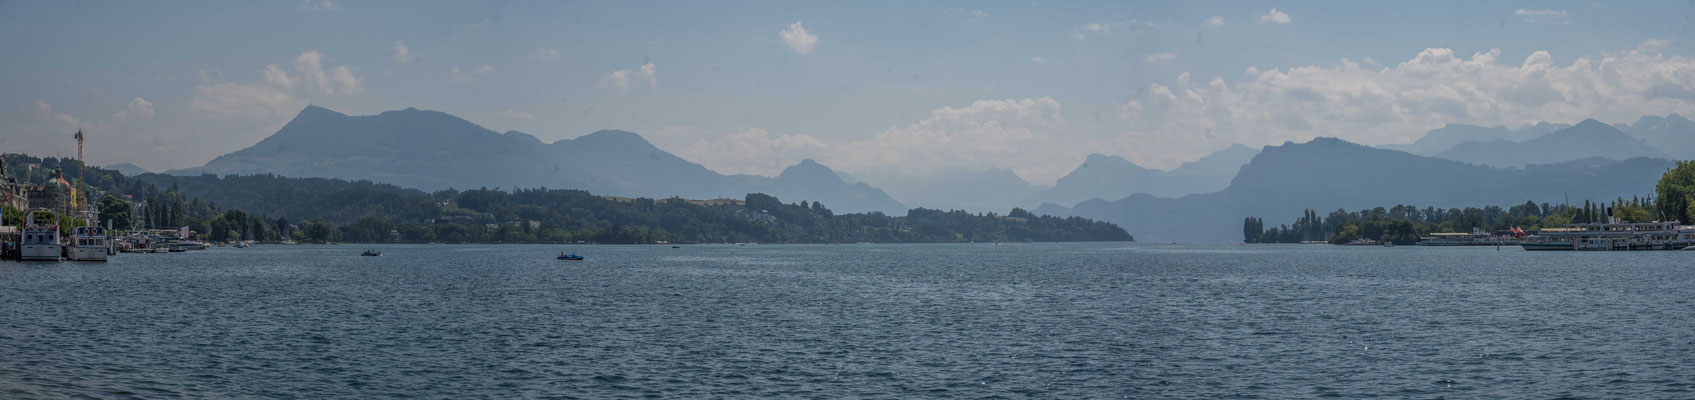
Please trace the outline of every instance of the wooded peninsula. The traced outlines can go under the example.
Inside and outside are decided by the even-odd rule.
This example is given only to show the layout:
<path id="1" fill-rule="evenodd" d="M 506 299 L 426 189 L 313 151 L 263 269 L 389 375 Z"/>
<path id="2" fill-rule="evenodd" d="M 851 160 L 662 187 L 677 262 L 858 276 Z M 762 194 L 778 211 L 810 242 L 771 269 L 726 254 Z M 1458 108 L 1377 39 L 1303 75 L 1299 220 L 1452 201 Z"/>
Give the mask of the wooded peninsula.
<path id="1" fill-rule="evenodd" d="M 1037 216 L 1016 207 L 1005 215 L 915 208 L 902 217 L 877 212 L 837 214 L 820 202 L 785 203 L 773 196 L 753 192 L 740 199 L 629 198 L 597 195 L 578 190 L 544 188 L 447 190 L 430 193 L 376 182 L 266 175 L 224 176 L 125 175 L 113 170 L 86 166 L 82 173 L 101 221 L 110 220 L 118 230 L 189 228 L 197 239 L 220 242 L 237 240 L 318 242 L 475 243 L 601 243 L 605 244 L 700 243 L 913 243 L 1134 241 L 1130 234 L 1114 224 L 1075 217 Z M 58 171 L 76 171 L 75 159 L 5 155 L 5 171 L 16 186 L 49 191 L 49 183 L 62 179 L 71 187 L 80 187 L 74 175 Z M 5 225 L 18 225 L 21 212 L 8 206 L 3 217 Z"/>

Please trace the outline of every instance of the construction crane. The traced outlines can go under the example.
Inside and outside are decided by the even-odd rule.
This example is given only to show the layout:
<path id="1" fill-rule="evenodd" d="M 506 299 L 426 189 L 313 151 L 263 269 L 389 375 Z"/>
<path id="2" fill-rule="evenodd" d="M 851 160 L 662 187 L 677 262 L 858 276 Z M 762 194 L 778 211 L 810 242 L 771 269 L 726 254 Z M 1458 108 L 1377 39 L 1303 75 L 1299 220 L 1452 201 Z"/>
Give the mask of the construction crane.
<path id="1" fill-rule="evenodd" d="M 79 129 L 74 136 L 77 144 L 78 176 L 77 174 L 78 184 L 77 188 L 72 194 L 71 205 L 79 215 L 83 208 L 78 203 L 79 197 L 86 196 L 86 187 L 83 172 L 84 167 L 83 156 L 84 133 Z"/>

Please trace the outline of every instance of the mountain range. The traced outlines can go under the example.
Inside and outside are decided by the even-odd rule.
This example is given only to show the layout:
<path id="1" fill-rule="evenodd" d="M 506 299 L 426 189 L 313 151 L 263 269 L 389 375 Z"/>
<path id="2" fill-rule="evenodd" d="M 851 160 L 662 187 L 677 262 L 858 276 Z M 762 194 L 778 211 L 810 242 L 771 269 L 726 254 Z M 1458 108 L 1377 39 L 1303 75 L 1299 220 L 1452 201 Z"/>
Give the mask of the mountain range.
<path id="1" fill-rule="evenodd" d="M 310 105 L 276 133 L 250 147 L 221 156 L 200 167 L 168 172 L 172 174 L 245 175 L 267 173 L 291 177 L 315 177 L 382 182 L 430 191 L 452 188 L 570 188 L 603 195 L 661 198 L 674 196 L 697 199 L 740 198 L 749 193 L 767 193 L 797 202 L 804 200 L 821 201 L 837 212 L 881 212 L 904 216 L 906 207 L 882 191 L 867 185 L 843 182 L 831 169 L 808 159 L 773 178 L 745 175 L 726 176 L 657 148 L 635 133 L 607 129 L 572 139 L 544 143 L 533 136 L 517 131 L 498 133 L 446 113 L 411 108 L 368 116 L 351 116 Z"/>
<path id="2" fill-rule="evenodd" d="M 1070 208 L 1051 203 L 1034 210 L 1038 215 L 1077 216 L 1116 223 L 1145 241 L 1240 242 L 1242 219 L 1257 216 L 1269 222 L 1292 221 L 1309 208 L 1323 213 L 1343 207 L 1350 210 L 1402 204 L 1446 208 L 1489 205 L 1506 206 L 1530 201 L 1559 204 L 1565 201 L 1610 200 L 1619 196 L 1650 195 L 1659 176 L 1674 164 L 1670 161 L 1640 157 L 1619 161 L 1596 158 L 1510 169 L 1495 168 L 1365 146 L 1331 138 L 1319 138 L 1306 143 L 1289 143 L 1265 148 L 1221 191 L 1173 198 L 1139 194 L 1115 200 L 1089 200 Z"/>
<path id="3" fill-rule="evenodd" d="M 1016 204 L 1057 216 L 1081 216 L 1114 222 L 1151 241 L 1234 241 L 1241 218 L 1252 216 L 1275 222 L 1295 216 L 1302 210 L 1388 206 L 1398 204 L 1445 207 L 1519 204 L 1528 201 L 1559 203 L 1568 194 L 1574 199 L 1603 199 L 1651 192 L 1654 179 L 1670 165 L 1665 156 L 1687 158 L 1695 149 L 1695 123 L 1678 115 L 1644 117 L 1633 124 L 1610 125 L 1589 119 L 1572 126 L 1544 122 L 1513 129 L 1454 124 L 1435 130 L 1402 149 L 1433 153 L 1434 157 L 1364 146 L 1329 138 L 1257 149 L 1236 144 L 1168 171 L 1144 168 L 1120 157 L 1091 153 L 1080 166 L 1048 188 L 1036 187 L 1009 171 L 997 169 L 918 176 L 893 173 L 858 179 L 809 159 L 785 169 L 775 177 L 722 174 L 659 149 L 634 132 L 607 130 L 549 143 L 518 131 L 499 133 L 445 113 L 408 108 L 369 116 L 350 116 L 311 105 L 273 135 L 252 146 L 219 157 L 200 167 L 169 172 L 180 175 L 276 174 L 282 176 L 366 180 L 431 191 L 449 188 L 565 188 L 626 197 L 740 198 L 749 193 L 766 193 L 791 201 L 818 201 L 839 212 L 878 212 L 905 216 L 907 205 L 866 181 L 876 182 L 912 204 L 934 208 L 1002 212 Z"/>
<path id="4" fill-rule="evenodd" d="M 1558 162 L 1594 157 L 1621 160 L 1639 157 L 1664 158 L 1665 155 L 1613 126 L 1589 118 L 1576 125 L 1523 141 L 1498 140 L 1469 142 L 1460 144 L 1433 156 L 1441 158 L 1475 164 L 1502 167 L 1516 167 L 1525 165 Z"/>
<path id="5" fill-rule="evenodd" d="M 1686 160 L 1695 158 L 1695 122 L 1674 113 L 1663 117 L 1650 115 L 1642 117 L 1634 123 L 1629 125 L 1625 131 L 1637 139 L 1672 158 Z"/>
<path id="6" fill-rule="evenodd" d="M 1429 131 L 1424 135 L 1411 144 L 1394 144 L 1379 146 L 1380 148 L 1403 151 L 1419 155 L 1432 155 L 1445 151 L 1463 143 L 1471 142 L 1515 139 L 1515 134 L 1504 127 L 1486 127 L 1463 124 L 1448 124 L 1441 128 Z"/>
<path id="7" fill-rule="evenodd" d="M 1019 203 L 1026 207 L 1037 207 L 1047 203 L 1069 205 L 1092 199 L 1119 199 L 1138 193 L 1167 197 L 1213 192 L 1224 188 L 1237 173 L 1239 169 L 1260 151 L 1239 144 L 1235 144 L 1192 162 L 1185 163 L 1170 171 L 1162 171 L 1141 167 L 1121 157 L 1098 154 L 1090 154 L 1081 165 L 1067 175 L 1059 179 L 1053 187 L 1026 197 Z"/>

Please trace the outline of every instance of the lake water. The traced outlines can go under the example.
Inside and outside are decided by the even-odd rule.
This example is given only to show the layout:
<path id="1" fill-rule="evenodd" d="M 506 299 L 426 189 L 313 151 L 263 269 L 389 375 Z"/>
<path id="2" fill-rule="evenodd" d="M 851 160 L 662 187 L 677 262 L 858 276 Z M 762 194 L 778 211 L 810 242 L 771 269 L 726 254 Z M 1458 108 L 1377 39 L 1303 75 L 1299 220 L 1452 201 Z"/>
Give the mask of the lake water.
<path id="1" fill-rule="evenodd" d="M 1099 244 L 952 245 L 730 246 L 379 246 L 384 257 L 360 257 L 361 246 L 262 246 L 171 254 L 119 255 L 111 263 L 0 263 L 0 397 L 437 398 L 492 397 L 670 398 L 773 397 L 981 398 L 1454 397 L 1695 398 L 1695 252 L 1530 252 L 1476 248 Z M 555 261 L 560 250 L 586 254 L 587 261 Z"/>

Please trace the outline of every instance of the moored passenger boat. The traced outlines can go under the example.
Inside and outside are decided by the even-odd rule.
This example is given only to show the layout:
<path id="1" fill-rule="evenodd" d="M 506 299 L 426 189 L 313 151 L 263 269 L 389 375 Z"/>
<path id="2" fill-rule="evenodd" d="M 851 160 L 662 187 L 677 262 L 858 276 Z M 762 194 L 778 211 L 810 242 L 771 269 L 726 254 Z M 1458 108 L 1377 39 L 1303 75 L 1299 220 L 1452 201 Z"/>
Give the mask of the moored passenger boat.
<path id="1" fill-rule="evenodd" d="M 38 223 L 35 218 L 37 212 L 28 212 L 25 216 L 24 226 L 19 241 L 19 255 L 21 260 L 28 261 L 60 261 L 63 249 L 61 242 L 57 216 L 50 217 L 54 221 L 52 224 Z M 51 216 L 51 212 L 44 212 Z"/>
<path id="2" fill-rule="evenodd" d="M 105 230 L 99 227 L 86 226 L 74 228 L 72 237 L 65 247 L 65 255 L 67 259 L 75 261 L 107 261 L 111 251 L 108 245 L 108 239 L 105 234 Z"/>
<path id="3" fill-rule="evenodd" d="M 1631 250 L 1676 250 L 1695 245 L 1695 226 L 1684 225 L 1676 221 L 1666 222 L 1634 223 L 1600 223 L 1568 224 L 1561 228 L 1543 229 L 1520 245 L 1526 250 L 1626 251 Z"/>

